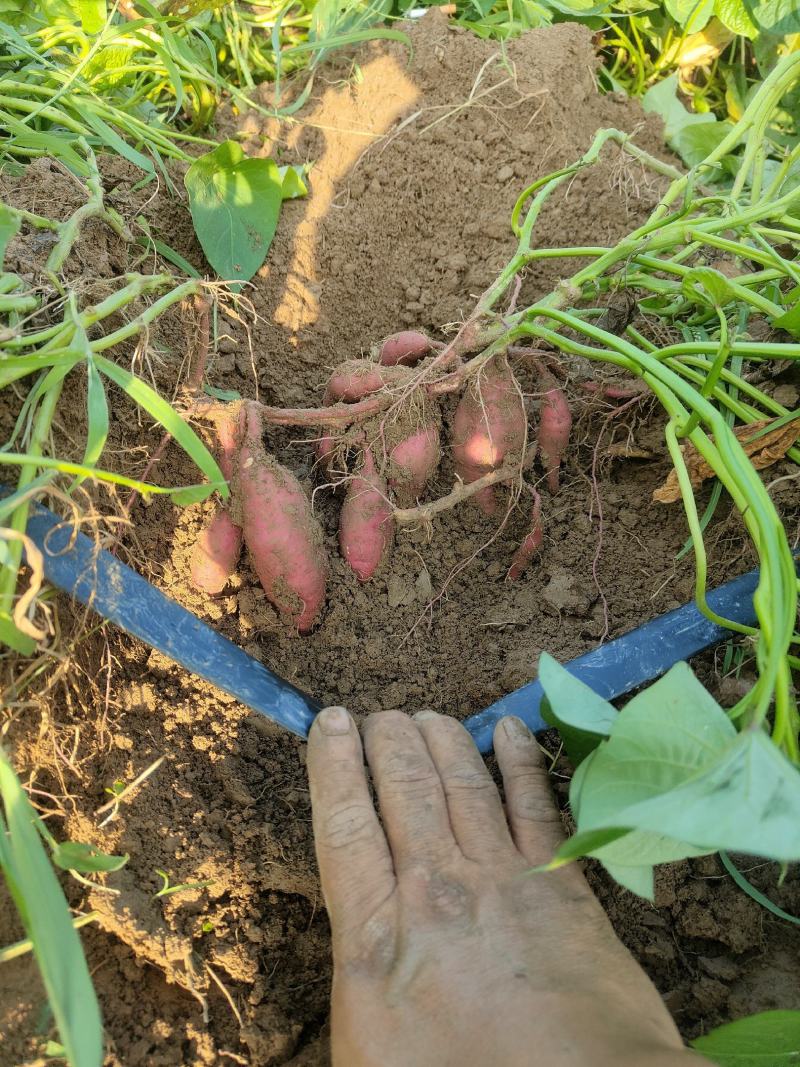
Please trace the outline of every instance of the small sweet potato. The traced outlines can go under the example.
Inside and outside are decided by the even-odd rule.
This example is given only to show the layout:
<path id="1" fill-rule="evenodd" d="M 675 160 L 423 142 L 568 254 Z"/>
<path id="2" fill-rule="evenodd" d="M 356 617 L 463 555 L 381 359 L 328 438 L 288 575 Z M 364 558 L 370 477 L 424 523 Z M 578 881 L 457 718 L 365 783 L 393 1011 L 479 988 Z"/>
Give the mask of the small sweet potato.
<path id="1" fill-rule="evenodd" d="M 400 373 L 367 360 L 347 360 L 336 368 L 329 379 L 323 401 L 326 405 L 338 402 L 352 403 L 378 391 L 386 385 L 394 383 Z"/>
<path id="2" fill-rule="evenodd" d="M 339 530 L 339 542 L 342 555 L 361 581 L 367 581 L 372 577 L 390 549 L 394 532 L 392 508 L 387 496 L 387 485 L 385 479 L 377 472 L 371 451 L 368 447 L 364 450 L 361 469 L 350 479 L 340 515 Z"/>
<path id="3" fill-rule="evenodd" d="M 541 498 L 538 492 L 533 490 L 534 501 L 533 502 L 530 529 L 513 556 L 507 575 L 507 579 L 514 580 L 520 577 L 527 567 L 542 544 L 543 532 L 541 517 Z"/>
<path id="4" fill-rule="evenodd" d="M 258 405 L 249 401 L 245 405 L 245 423 L 236 476 L 238 504 L 244 537 L 260 581 L 269 599 L 282 615 L 293 621 L 300 633 L 309 633 L 324 603 L 327 577 L 327 566 L 322 543 L 322 531 L 312 512 L 309 500 L 297 478 L 264 450 L 262 439 L 263 428 Z"/>
<path id="5" fill-rule="evenodd" d="M 429 418 L 421 425 L 414 428 L 391 449 L 389 457 L 389 483 L 393 490 L 401 507 L 412 506 L 416 500 L 423 496 L 428 482 L 438 468 L 441 459 L 440 438 L 438 419 L 434 416 Z"/>
<path id="6" fill-rule="evenodd" d="M 559 490 L 559 470 L 563 455 L 568 445 L 572 423 L 572 415 L 563 391 L 548 372 L 541 376 L 546 389 L 541 404 L 538 443 L 546 473 L 548 489 L 554 494 Z"/>
<path id="7" fill-rule="evenodd" d="M 234 523 L 228 511 L 219 505 L 217 511 L 199 536 L 193 551 L 191 566 L 191 581 L 195 587 L 213 595 L 220 593 L 235 570 L 240 556 L 242 545 L 242 529 Z"/>
<path id="8" fill-rule="evenodd" d="M 486 364 L 481 373 L 469 383 L 457 407 L 452 424 L 452 447 L 456 472 L 464 483 L 468 484 L 500 467 L 508 457 L 523 450 L 526 431 L 526 417 L 521 393 L 505 356 L 496 356 Z M 472 498 L 486 515 L 492 515 L 497 507 L 494 486 L 489 486 L 479 492 Z"/>
<path id="9" fill-rule="evenodd" d="M 433 344 L 430 338 L 420 331 L 406 330 L 394 334 L 386 338 L 381 345 L 379 355 L 379 362 L 386 366 L 404 365 L 411 366 L 427 355 L 433 349 Z"/>
<path id="10" fill-rule="evenodd" d="M 220 593 L 236 569 L 242 546 L 242 531 L 223 505 L 219 505 L 215 513 L 200 535 L 194 548 L 191 563 L 191 581 L 195 587 L 213 595 Z M 230 482 L 233 476 L 241 429 L 242 415 L 242 404 L 230 404 L 218 413 L 213 420 L 218 440 L 218 462 L 225 479 Z"/>

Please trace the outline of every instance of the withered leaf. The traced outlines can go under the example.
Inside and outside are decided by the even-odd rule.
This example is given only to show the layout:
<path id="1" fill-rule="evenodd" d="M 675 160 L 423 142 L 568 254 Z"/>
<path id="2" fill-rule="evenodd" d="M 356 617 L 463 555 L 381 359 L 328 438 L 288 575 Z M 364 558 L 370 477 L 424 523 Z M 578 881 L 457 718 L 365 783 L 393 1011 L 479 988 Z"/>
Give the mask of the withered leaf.
<path id="1" fill-rule="evenodd" d="M 757 436 L 762 430 L 779 420 L 775 418 L 759 420 L 733 429 L 735 434 L 756 470 L 764 469 L 781 460 L 800 437 L 800 416 Z M 687 442 L 681 448 L 693 489 L 697 488 L 706 480 L 715 476 L 714 472 L 691 443 Z M 671 503 L 681 499 L 681 495 L 677 475 L 673 468 L 665 482 L 654 491 L 652 500 L 662 503 Z"/>

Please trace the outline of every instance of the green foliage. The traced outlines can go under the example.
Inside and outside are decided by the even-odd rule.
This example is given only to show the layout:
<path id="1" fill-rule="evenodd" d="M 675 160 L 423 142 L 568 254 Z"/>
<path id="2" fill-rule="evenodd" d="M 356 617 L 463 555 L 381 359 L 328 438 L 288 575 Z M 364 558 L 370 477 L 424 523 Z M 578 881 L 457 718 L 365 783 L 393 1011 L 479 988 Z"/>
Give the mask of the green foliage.
<path id="1" fill-rule="evenodd" d="M 229 140 L 195 161 L 187 172 L 185 179 L 195 231 L 209 263 L 220 276 L 229 282 L 238 283 L 249 280 L 264 261 L 275 232 L 283 196 L 283 180 L 274 162 L 269 159 L 247 159 L 238 143 Z M 298 180 L 295 171 L 288 171 L 293 177 L 290 182 Z"/>
<path id="2" fill-rule="evenodd" d="M 765 856 L 781 861 L 800 860 L 800 773 L 758 727 L 738 733 L 724 711 L 698 682 L 686 664 L 678 664 L 652 686 L 637 695 L 618 714 L 549 657 L 542 656 L 539 675 L 551 710 L 551 720 L 560 728 L 568 753 L 580 762 L 580 771 L 572 780 L 570 799 L 578 830 L 558 851 L 550 866 L 557 866 L 588 854 L 598 858 L 619 882 L 651 898 L 653 865 L 722 849 Z"/>
<path id="3" fill-rule="evenodd" d="M 788 1067 L 800 1061 L 800 1012 L 788 1010 L 773 1010 L 756 1014 L 720 1026 L 709 1033 L 691 1042 L 693 1048 L 719 1067 Z"/>
<path id="4" fill-rule="evenodd" d="M 41 841 L 49 837 L 4 754 L 0 749 L 0 867 L 33 949 L 66 1056 L 72 1067 L 99 1067 L 103 1053 L 103 1034 L 98 1005 L 82 949 L 64 896 Z"/>

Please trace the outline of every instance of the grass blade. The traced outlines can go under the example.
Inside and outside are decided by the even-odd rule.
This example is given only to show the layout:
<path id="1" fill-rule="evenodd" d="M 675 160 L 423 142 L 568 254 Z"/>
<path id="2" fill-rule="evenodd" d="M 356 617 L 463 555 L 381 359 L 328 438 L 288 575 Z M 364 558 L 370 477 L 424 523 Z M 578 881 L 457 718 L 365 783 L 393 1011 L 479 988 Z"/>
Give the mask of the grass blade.
<path id="1" fill-rule="evenodd" d="M 66 1055 L 71 1067 L 100 1067 L 103 1054 L 103 1034 L 99 1008 L 80 941 L 74 928 L 68 906 L 36 827 L 38 817 L 5 755 L 0 750 L 0 797 L 5 813 L 5 825 L 0 817 L 0 832 L 4 838 L 0 859 L 9 888 L 33 949 Z"/>

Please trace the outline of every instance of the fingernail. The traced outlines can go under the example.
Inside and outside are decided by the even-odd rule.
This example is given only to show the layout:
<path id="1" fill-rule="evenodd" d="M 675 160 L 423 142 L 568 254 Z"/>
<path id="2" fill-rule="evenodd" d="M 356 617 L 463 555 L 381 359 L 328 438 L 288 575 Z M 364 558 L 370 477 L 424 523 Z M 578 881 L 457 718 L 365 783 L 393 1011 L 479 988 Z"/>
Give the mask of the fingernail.
<path id="1" fill-rule="evenodd" d="M 427 721 L 438 717 L 437 713 L 429 709 L 425 709 L 415 713 L 412 718 L 416 721 Z"/>
<path id="2" fill-rule="evenodd" d="M 351 720 L 348 711 L 343 707 L 331 707 L 322 710 L 317 717 L 317 721 L 320 731 L 327 735 L 340 735 L 347 734 L 350 729 Z"/>
<path id="3" fill-rule="evenodd" d="M 514 743 L 527 742 L 531 740 L 532 736 L 531 732 L 522 720 L 515 716 L 508 716 L 502 719 L 502 725 L 506 736 L 508 740 Z"/>

